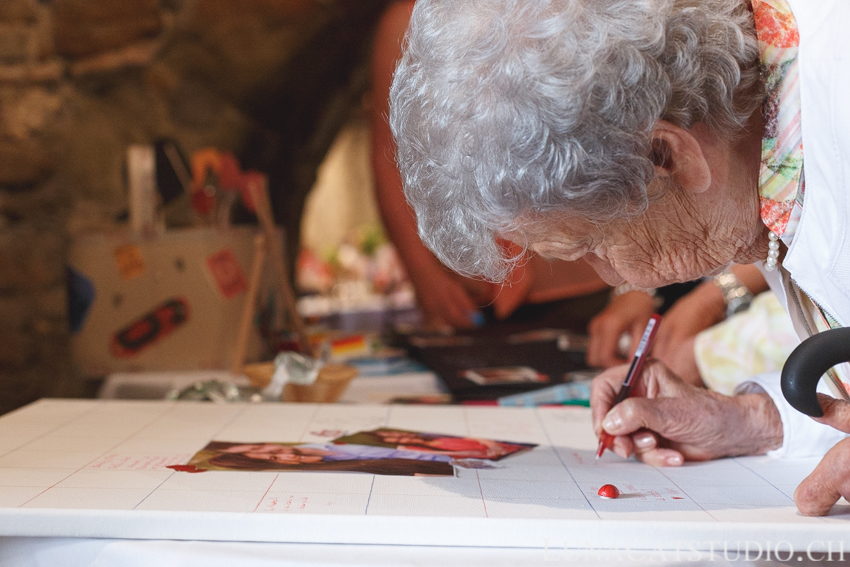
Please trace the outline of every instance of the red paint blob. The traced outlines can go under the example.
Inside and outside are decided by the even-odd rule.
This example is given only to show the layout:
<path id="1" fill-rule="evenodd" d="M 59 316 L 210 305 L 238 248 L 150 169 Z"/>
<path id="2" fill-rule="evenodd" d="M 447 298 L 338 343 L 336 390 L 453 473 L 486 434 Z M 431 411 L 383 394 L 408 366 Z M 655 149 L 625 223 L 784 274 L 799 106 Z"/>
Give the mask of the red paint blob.
<path id="1" fill-rule="evenodd" d="M 606 484 L 601 487 L 598 492 L 599 496 L 605 499 L 615 499 L 620 495 L 619 490 L 615 486 L 610 484 Z"/>

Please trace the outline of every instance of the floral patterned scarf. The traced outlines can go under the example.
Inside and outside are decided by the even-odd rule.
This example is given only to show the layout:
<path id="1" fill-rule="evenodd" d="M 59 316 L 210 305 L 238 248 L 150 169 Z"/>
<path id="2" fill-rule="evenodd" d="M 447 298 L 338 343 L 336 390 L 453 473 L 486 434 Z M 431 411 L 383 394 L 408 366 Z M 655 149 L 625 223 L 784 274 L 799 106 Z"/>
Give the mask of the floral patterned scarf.
<path id="1" fill-rule="evenodd" d="M 762 144 L 762 153 L 759 180 L 759 189 L 762 220 L 768 228 L 789 245 L 797 226 L 801 210 L 804 187 L 800 92 L 797 54 L 800 40 L 795 19 L 786 0 L 752 0 L 753 11 L 760 52 L 761 72 L 766 91 L 763 113 L 765 128 Z"/>

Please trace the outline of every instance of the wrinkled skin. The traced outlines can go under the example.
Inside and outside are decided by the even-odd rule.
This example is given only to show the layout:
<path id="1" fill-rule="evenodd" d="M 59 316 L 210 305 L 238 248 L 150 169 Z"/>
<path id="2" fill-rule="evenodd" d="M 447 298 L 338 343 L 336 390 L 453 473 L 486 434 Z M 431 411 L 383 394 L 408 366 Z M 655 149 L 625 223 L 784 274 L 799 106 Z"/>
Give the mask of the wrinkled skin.
<path id="1" fill-rule="evenodd" d="M 760 454 L 779 447 L 782 443 L 782 423 L 777 410 L 767 394 L 751 394 L 730 397 L 685 383 L 661 362 L 648 360 L 630 398 L 611 408 L 629 367 L 614 367 L 596 377 L 592 383 L 591 402 L 594 429 L 598 437 L 604 430 L 615 437 L 612 449 L 624 459 L 634 454 L 638 459 L 654 466 L 679 466 L 686 460 L 699 461 L 732 456 Z"/>
<path id="2" fill-rule="evenodd" d="M 599 224 L 564 213 L 528 218 L 521 234 L 532 249 L 546 256 L 568 260 L 584 258 L 610 286 L 626 282 L 645 289 L 717 274 L 733 263 L 750 264 L 766 257 L 768 230 L 760 221 L 758 197 L 758 172 L 762 132 L 761 115 L 754 113 L 747 134 L 737 142 L 722 141 L 698 123 L 687 131 L 660 120 L 653 132 L 653 141 L 667 145 L 671 158 L 657 169 L 651 192 L 658 182 L 669 182 L 669 189 L 637 217 Z M 782 425 L 776 408 L 766 393 L 727 397 L 688 385 L 660 363 L 649 363 L 634 396 L 612 409 L 611 405 L 627 368 L 618 366 L 600 375 L 594 382 L 591 401 L 596 432 L 607 431 L 616 436 L 613 449 L 622 456 L 634 455 L 652 465 L 679 465 L 686 459 L 700 460 L 736 455 L 761 454 L 782 445 Z M 847 469 L 850 464 L 850 441 L 837 444 L 796 492 L 795 501 L 803 514 L 824 514 L 840 495 L 849 493 Z M 850 412 L 842 405 L 829 407 L 824 423 L 850 432 Z"/>

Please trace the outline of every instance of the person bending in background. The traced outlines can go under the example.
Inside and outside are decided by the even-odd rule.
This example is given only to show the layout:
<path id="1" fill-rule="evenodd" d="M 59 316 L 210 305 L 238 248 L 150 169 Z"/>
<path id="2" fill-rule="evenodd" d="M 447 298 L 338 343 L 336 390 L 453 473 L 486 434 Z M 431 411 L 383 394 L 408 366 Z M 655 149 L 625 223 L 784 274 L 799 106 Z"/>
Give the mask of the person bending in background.
<path id="1" fill-rule="evenodd" d="M 447 270 L 424 245 L 418 235 L 414 216 L 404 197 L 401 180 L 395 161 L 395 146 L 387 120 L 389 92 L 394 70 L 402 52 L 402 43 L 415 0 L 401 0 L 390 5 L 378 26 L 371 63 L 372 87 L 372 159 L 378 205 L 388 234 L 397 249 L 415 289 L 418 303 L 427 325 L 432 328 L 470 329 L 483 323 L 507 320 L 518 323 L 533 322 L 540 326 L 552 326 L 584 333 L 591 318 L 601 311 L 608 302 L 610 288 L 585 261 L 548 261 L 538 256 L 526 257 L 513 271 L 506 286 L 460 276 Z M 482 312 L 482 306 L 490 306 Z"/>

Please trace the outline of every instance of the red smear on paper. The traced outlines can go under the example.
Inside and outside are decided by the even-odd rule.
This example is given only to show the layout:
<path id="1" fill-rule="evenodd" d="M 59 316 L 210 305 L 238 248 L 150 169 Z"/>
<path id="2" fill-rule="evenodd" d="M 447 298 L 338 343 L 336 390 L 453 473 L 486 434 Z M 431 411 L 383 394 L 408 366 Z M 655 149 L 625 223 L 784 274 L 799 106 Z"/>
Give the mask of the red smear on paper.
<path id="1" fill-rule="evenodd" d="M 179 472 L 198 473 L 206 472 L 206 469 L 199 469 L 193 465 L 169 465 L 165 467 Z"/>

